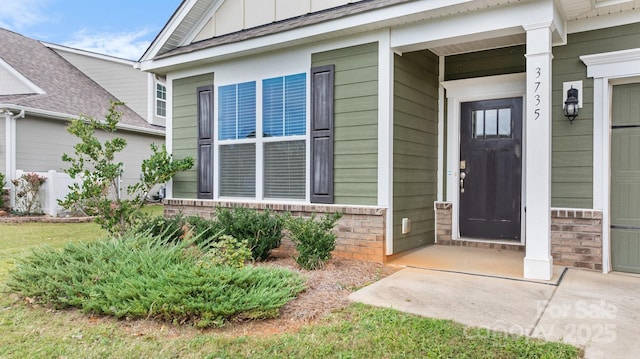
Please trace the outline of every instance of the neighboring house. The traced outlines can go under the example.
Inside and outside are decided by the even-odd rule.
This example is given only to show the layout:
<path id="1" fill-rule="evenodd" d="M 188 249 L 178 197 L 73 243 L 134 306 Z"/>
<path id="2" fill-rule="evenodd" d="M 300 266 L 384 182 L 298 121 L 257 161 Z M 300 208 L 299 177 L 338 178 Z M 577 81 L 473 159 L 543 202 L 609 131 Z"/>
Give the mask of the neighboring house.
<path id="1" fill-rule="evenodd" d="M 17 169 L 29 172 L 47 172 L 53 170 L 61 172 L 70 165 L 62 161 L 63 153 L 73 154 L 73 146 L 78 140 L 66 131 L 68 120 L 83 115 L 103 120 L 112 101 L 117 101 L 116 97 L 50 48 L 40 42 L 0 28 L 0 170 L 6 174 L 8 183 L 15 177 Z M 151 154 L 150 144 L 164 142 L 164 128 L 152 125 L 126 105 L 120 108 L 123 113 L 116 135 L 125 138 L 128 144 L 126 149 L 116 159 L 126 162 L 121 187 L 126 194 L 126 186 L 139 181 L 141 161 Z M 107 134 L 101 134 L 103 139 L 107 139 Z"/>
<path id="2" fill-rule="evenodd" d="M 168 191 L 167 212 L 212 212 L 216 206 L 240 205 L 303 213 L 343 211 L 335 254 L 383 262 L 394 255 L 432 243 L 523 250 L 525 278 L 551 279 L 553 264 L 640 273 L 640 1 L 547 0 L 513 1 L 483 0 L 369 0 L 365 1 L 275 0 L 184 0 L 140 61 L 141 70 L 167 77 L 167 144 L 175 157 L 197 156 L 197 169 L 176 176 Z M 571 123 L 562 112 L 570 88 L 578 89 L 579 115 Z"/>
<path id="3" fill-rule="evenodd" d="M 111 56 L 49 43 L 43 43 L 104 88 L 151 124 L 165 126 L 166 108 L 166 85 L 164 79 L 149 73 L 142 72 L 134 68 L 136 62 Z"/>

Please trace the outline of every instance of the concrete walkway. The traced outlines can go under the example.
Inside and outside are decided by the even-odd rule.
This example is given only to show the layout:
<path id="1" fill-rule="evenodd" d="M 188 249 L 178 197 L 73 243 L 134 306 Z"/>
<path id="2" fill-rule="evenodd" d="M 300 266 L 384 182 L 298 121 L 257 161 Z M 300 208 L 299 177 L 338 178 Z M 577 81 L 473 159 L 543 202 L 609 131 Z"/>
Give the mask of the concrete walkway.
<path id="1" fill-rule="evenodd" d="M 427 317 L 452 320 L 471 326 L 482 327 L 498 331 L 541 338 L 552 341 L 561 341 L 584 347 L 586 358 L 640 358 L 640 341 L 637 334 L 640 329 L 640 277 L 631 275 L 607 274 L 571 269 L 567 270 L 557 285 L 553 283 L 540 283 L 488 276 L 424 269 L 406 268 L 350 295 L 350 300 L 376 306 L 387 307 Z"/>

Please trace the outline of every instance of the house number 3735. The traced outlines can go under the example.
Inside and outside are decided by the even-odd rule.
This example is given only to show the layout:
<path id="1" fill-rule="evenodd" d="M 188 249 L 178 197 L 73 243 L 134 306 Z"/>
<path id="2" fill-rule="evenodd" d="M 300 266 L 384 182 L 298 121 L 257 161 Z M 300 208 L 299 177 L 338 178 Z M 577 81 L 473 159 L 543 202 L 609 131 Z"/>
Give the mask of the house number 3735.
<path id="1" fill-rule="evenodd" d="M 534 115 L 534 120 L 538 120 L 540 116 L 540 111 L 541 111 L 540 107 L 541 101 L 540 89 L 541 81 L 541 69 L 542 68 L 538 67 L 535 69 L 534 96 L 534 111 L 533 109 Z"/>

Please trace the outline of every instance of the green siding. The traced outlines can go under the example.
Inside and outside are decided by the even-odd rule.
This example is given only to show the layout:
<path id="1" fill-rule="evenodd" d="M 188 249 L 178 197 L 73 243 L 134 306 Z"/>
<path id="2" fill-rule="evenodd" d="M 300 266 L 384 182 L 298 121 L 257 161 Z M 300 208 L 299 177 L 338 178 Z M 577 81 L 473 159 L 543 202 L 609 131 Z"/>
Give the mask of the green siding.
<path id="1" fill-rule="evenodd" d="M 394 108 L 393 131 L 393 179 L 394 183 L 393 198 L 393 219 L 394 253 L 400 252 L 434 242 L 435 220 L 433 206 L 437 193 L 437 157 L 438 153 L 437 132 L 438 58 L 429 51 L 421 51 L 394 56 Z M 401 233 L 402 218 L 409 218 L 411 222 L 411 232 L 405 235 Z"/>
<path id="2" fill-rule="evenodd" d="M 205 74 L 197 76 L 179 79 L 173 81 L 173 125 L 172 123 L 173 135 L 172 141 L 173 149 L 173 155 L 175 159 L 181 159 L 190 156 L 196 160 L 197 153 L 197 87 L 213 84 L 213 74 Z M 173 198 L 197 198 L 197 169 L 195 165 L 191 170 L 176 174 L 173 180 Z"/>
<path id="3" fill-rule="evenodd" d="M 552 140 L 552 206 L 557 207 L 589 208 L 593 207 L 593 153 L 592 149 L 593 139 L 593 80 L 586 77 L 586 67 L 579 58 L 583 55 L 622 50 L 635 46 L 631 44 L 640 44 L 640 23 L 568 35 L 568 45 L 553 47 L 553 71 L 552 90 L 553 111 Z M 571 125 L 562 112 L 562 82 L 583 80 L 583 105 L 577 118 Z"/>
<path id="4" fill-rule="evenodd" d="M 377 205 L 377 171 L 378 141 L 377 137 L 378 103 L 378 43 L 372 43 L 320 53 L 312 54 L 312 67 L 335 64 L 334 150 L 334 202 L 338 204 Z"/>
<path id="5" fill-rule="evenodd" d="M 457 55 L 449 56 L 445 57 L 445 80 L 453 80 L 485 76 L 488 76 L 526 72 L 525 46 L 522 45 L 510 47 L 488 50 Z"/>

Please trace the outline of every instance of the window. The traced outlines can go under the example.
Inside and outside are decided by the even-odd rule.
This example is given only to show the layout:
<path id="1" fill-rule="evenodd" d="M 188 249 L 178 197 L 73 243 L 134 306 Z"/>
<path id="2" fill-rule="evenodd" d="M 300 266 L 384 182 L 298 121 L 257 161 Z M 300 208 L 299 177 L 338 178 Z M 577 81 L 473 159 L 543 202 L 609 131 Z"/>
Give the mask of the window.
<path id="1" fill-rule="evenodd" d="M 223 86 L 219 88 L 219 140 L 224 140 L 250 138 L 255 138 L 256 120 L 256 82 L 245 83 Z"/>
<path id="2" fill-rule="evenodd" d="M 473 138 L 476 139 L 503 138 L 511 137 L 511 108 L 505 108 L 503 109 L 497 109 L 475 110 L 472 113 L 472 120 Z"/>
<path id="3" fill-rule="evenodd" d="M 221 86 L 218 90 L 218 141 L 219 197 L 256 197 L 257 193 L 262 193 L 262 198 L 283 199 L 304 199 L 306 195 L 306 77 L 306 73 L 266 79 L 260 82 L 261 88 L 257 88 L 257 82 L 250 82 Z M 262 104 L 261 113 L 257 113 L 257 102 Z M 263 125 L 258 129 L 258 122 Z"/>
<path id="4" fill-rule="evenodd" d="M 265 138 L 264 151 L 264 198 L 281 198 L 304 199 L 306 191 L 306 142 L 305 138 L 306 130 L 306 73 L 263 80 L 263 131 Z"/>
<path id="5" fill-rule="evenodd" d="M 218 90 L 219 102 L 218 124 L 220 184 L 220 196 L 239 197 L 255 197 L 256 169 L 256 82 L 251 82 L 222 86 Z"/>
<path id="6" fill-rule="evenodd" d="M 166 87 L 162 84 L 157 82 L 156 87 L 156 115 L 162 117 L 166 117 Z"/>

